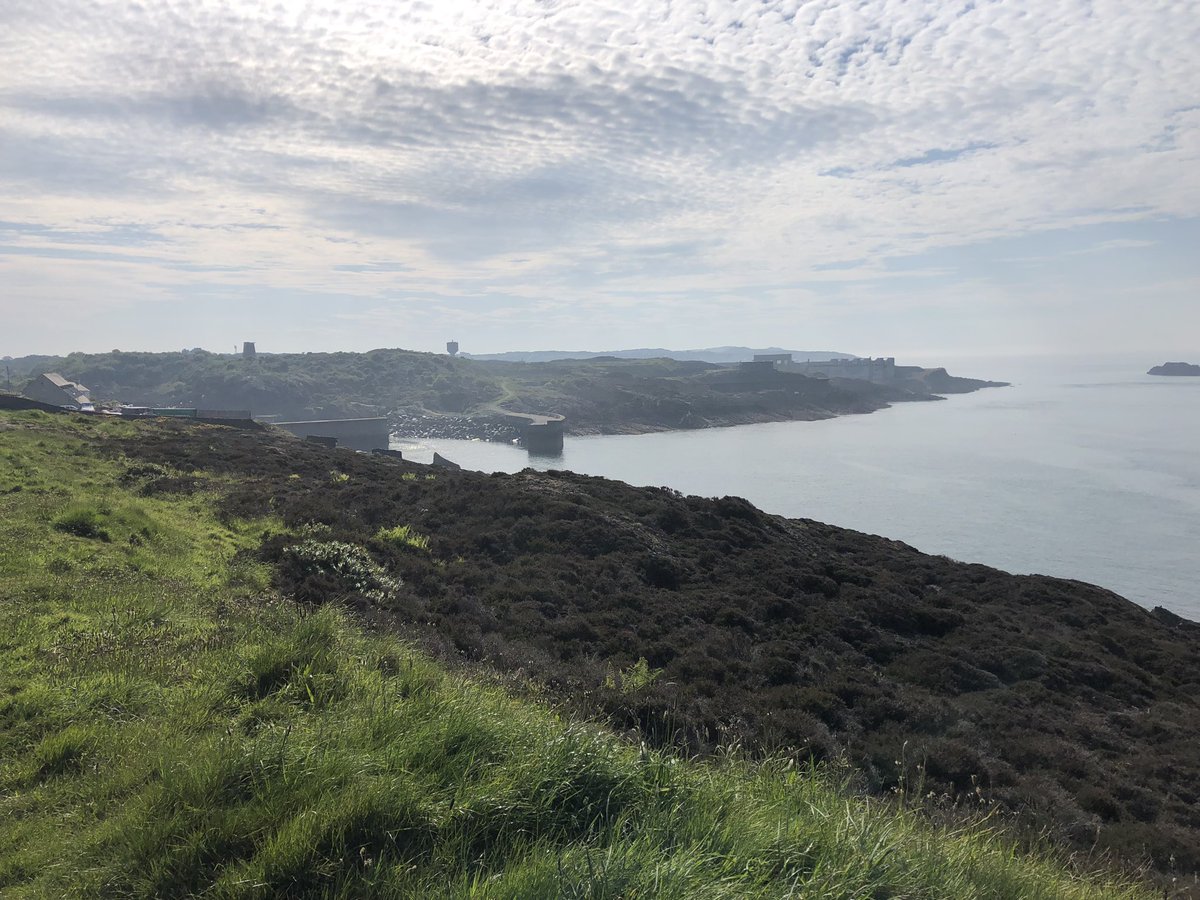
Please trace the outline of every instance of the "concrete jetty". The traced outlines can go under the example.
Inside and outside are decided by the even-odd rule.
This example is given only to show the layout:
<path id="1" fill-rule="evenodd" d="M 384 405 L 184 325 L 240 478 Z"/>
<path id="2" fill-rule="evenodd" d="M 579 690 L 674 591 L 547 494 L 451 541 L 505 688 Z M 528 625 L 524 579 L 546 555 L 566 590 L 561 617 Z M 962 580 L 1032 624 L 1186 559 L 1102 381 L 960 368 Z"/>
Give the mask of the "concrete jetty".
<path id="1" fill-rule="evenodd" d="M 562 454 L 565 429 L 565 417 L 557 414 L 535 414 L 521 413 L 502 410 L 502 414 L 510 421 L 518 427 L 522 442 L 528 451 L 535 455 L 558 456 Z"/>

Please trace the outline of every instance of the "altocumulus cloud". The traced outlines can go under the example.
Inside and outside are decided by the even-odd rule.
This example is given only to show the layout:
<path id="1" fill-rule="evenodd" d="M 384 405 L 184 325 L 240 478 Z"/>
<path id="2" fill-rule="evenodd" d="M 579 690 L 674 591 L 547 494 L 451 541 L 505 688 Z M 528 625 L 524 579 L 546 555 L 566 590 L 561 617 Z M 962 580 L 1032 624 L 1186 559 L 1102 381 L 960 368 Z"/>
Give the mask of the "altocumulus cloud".
<path id="1" fill-rule="evenodd" d="M 664 309 L 700 297 L 758 299 L 775 315 L 788 291 L 799 308 L 825 282 L 892 279 L 894 262 L 964 244 L 1058 229 L 1200 215 L 1200 19 L 1191 3 L 1080 0 L 796 2 L 474 2 L 303 2 L 6 0 L 0 13 L 0 271 L 13 289 L 0 299 L 10 316 L 31 297 L 83 316 L 115 305 L 200 297 L 205 289 L 246 298 L 295 289 L 352 312 L 433 297 L 544 316 L 556 306 L 600 310 L 640 293 Z"/>

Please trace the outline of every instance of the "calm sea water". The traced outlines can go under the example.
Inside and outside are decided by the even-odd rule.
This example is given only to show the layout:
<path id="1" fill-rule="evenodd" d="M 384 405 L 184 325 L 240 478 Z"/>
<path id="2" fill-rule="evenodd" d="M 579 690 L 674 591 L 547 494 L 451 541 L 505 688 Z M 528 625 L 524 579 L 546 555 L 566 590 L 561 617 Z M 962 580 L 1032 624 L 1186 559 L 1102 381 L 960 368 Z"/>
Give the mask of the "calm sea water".
<path id="1" fill-rule="evenodd" d="M 953 366 L 952 372 L 1015 382 L 1012 387 L 953 397 L 941 402 L 901 404 L 875 413 L 816 422 L 781 423 L 636 436 L 568 437 L 562 458 L 541 459 L 509 445 L 459 441 L 398 442 L 394 445 L 415 460 L 428 460 L 434 450 L 470 469 L 514 472 L 526 467 L 568 469 L 644 485 L 663 485 L 701 496 L 739 495 L 772 513 L 811 518 L 904 541 L 924 551 L 1020 573 L 1042 573 L 1098 583 L 1146 606 L 1160 605 L 1200 621 L 1200 378 L 1162 378 L 1140 374 L 1158 359 L 1092 361 L 998 360 Z"/>

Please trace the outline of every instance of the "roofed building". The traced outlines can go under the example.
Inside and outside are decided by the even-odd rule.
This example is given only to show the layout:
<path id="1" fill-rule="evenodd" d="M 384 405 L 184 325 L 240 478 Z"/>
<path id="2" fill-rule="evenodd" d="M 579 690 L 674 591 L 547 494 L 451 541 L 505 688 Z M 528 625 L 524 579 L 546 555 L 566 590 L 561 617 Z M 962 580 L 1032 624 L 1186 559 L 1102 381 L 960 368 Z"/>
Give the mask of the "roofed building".
<path id="1" fill-rule="evenodd" d="M 90 389 L 83 385 L 69 380 L 57 373 L 45 373 L 36 377 L 23 391 L 25 397 L 58 406 L 81 408 L 91 405 Z"/>

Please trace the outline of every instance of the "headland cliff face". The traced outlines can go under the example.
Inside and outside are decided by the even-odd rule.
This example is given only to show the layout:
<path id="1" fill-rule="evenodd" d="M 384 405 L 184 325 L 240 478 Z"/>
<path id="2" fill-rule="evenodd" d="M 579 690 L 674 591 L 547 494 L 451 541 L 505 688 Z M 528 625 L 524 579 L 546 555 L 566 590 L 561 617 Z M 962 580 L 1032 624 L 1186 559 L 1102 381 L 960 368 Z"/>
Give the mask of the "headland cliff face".
<path id="1" fill-rule="evenodd" d="M 702 498 L 562 472 L 497 475 L 438 470 L 311 445 L 280 435 L 220 431 L 167 421 L 104 437 L 109 452 L 176 472 L 210 471 L 229 478 L 221 509 L 231 518 L 274 514 L 288 531 L 265 536 L 257 555 L 272 566 L 277 589 L 302 604 L 347 604 L 375 627 L 395 630 L 449 660 L 534 683 L 568 707 L 699 753 L 735 741 L 752 750 L 787 749 L 821 759 L 846 758 L 870 788 L 883 792 L 918 785 L 931 803 L 1000 810 L 1083 851 L 1106 850 L 1125 862 L 1183 874 L 1200 871 L 1200 762 L 1200 626 L 1162 610 L 1149 611 L 1099 587 L 1061 579 L 1011 574 L 921 553 L 901 543 L 806 520 L 769 516 L 738 497 Z M 292 548 L 315 524 L 330 545 L 358 547 L 404 586 L 383 602 L 349 583 L 298 565 Z M 379 542 L 376 534 L 401 522 L 429 539 L 420 553 Z M 625 691 L 614 675 L 640 666 L 658 675 L 636 692 Z M 181 490 L 177 477 L 147 478 L 144 492 Z"/>

